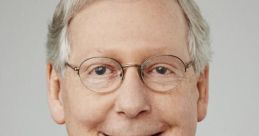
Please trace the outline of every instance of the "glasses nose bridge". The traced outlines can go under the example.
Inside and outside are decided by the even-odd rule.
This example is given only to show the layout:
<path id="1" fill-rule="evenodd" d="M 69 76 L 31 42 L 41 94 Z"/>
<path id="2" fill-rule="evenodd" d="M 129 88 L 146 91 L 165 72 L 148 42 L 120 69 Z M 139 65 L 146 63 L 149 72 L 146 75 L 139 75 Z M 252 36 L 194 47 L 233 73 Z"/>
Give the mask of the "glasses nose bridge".
<path id="1" fill-rule="evenodd" d="M 126 64 L 121 66 L 123 67 L 121 68 L 125 69 L 131 67 L 135 67 L 140 68 L 142 66 L 139 64 Z"/>
<path id="2" fill-rule="evenodd" d="M 124 77 L 127 69 L 131 67 L 136 67 L 137 68 L 139 77 L 142 79 L 142 74 L 141 67 L 143 67 L 139 64 L 124 64 L 126 65 L 122 65 L 123 75 L 123 79 L 126 77 Z"/>

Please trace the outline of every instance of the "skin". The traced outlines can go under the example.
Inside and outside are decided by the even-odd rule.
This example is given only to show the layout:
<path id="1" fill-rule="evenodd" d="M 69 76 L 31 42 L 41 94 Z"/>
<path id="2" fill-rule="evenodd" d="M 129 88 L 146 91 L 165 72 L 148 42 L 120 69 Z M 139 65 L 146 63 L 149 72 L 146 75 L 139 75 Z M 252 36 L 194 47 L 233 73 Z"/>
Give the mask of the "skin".
<path id="1" fill-rule="evenodd" d="M 151 136 L 161 131 L 161 136 L 195 136 L 197 122 L 203 120 L 206 115 L 208 100 L 208 66 L 203 70 L 203 74 L 196 74 L 192 67 L 188 69 L 183 80 L 175 89 L 168 93 L 161 93 L 155 92 L 146 87 L 139 77 L 137 69 L 133 67 L 127 69 L 124 80 L 120 87 L 114 92 L 106 94 L 99 94 L 86 89 L 82 84 L 76 72 L 67 68 L 63 77 L 53 69 L 52 64 L 48 64 L 48 100 L 53 119 L 59 124 L 65 124 L 68 132 L 69 136 L 92 136 L 105 134 L 115 136 Z M 185 62 L 189 62 L 191 58 L 188 52 L 187 44 L 187 37 L 188 27 L 182 11 L 177 2 L 172 0 L 137 0 L 133 1 L 109 0 L 94 2 L 87 6 L 74 16 L 69 25 L 69 40 L 71 47 L 71 53 L 68 62 L 77 66 L 86 58 L 97 56 L 104 56 L 116 59 L 123 64 L 140 64 L 148 57 L 160 54 L 172 54 L 178 56 Z"/>

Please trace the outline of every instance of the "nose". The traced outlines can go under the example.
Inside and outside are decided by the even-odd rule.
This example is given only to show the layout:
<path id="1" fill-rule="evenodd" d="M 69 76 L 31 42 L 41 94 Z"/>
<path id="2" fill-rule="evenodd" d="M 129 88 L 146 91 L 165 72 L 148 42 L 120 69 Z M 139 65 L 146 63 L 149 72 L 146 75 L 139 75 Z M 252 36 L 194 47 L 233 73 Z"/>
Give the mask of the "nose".
<path id="1" fill-rule="evenodd" d="M 149 113 L 151 110 L 151 106 L 148 97 L 148 93 L 147 89 L 143 84 L 139 76 L 139 74 L 136 68 L 132 67 L 130 68 L 128 68 L 126 72 L 125 70 L 125 77 L 122 84 L 118 90 L 118 94 L 116 99 L 115 106 L 116 113 L 127 118 L 136 118 L 141 115 Z"/>

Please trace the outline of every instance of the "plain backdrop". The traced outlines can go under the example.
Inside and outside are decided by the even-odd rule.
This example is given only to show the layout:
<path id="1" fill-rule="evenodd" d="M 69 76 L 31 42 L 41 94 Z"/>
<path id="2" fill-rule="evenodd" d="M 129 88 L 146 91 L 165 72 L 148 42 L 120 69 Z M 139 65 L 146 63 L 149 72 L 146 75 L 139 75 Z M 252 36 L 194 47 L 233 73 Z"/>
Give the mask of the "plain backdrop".
<path id="1" fill-rule="evenodd" d="M 210 97 L 208 115 L 206 119 L 198 125 L 197 136 L 259 136 L 259 128 L 259 0 L 196 0 L 211 28 L 211 40 L 214 53 L 212 62 L 210 66 Z M 66 132 L 64 126 L 56 125 L 52 120 L 49 113 L 47 104 L 46 69 L 46 51 L 45 47 L 46 39 L 47 27 L 58 0 L 1 0 L 0 3 L 0 107 L 0 136 L 65 136 Z"/>

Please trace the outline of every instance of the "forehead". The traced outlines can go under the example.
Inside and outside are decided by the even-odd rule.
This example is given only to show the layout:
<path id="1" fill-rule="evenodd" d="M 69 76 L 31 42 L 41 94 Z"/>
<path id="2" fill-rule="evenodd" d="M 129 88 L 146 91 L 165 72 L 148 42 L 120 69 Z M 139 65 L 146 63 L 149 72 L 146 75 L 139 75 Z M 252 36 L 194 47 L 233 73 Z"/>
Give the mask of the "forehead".
<path id="1" fill-rule="evenodd" d="M 173 54 L 179 56 L 179 57 L 188 59 L 187 42 L 187 24 L 181 9 L 176 1 L 172 0 L 98 0 L 86 6 L 77 14 L 73 18 L 69 26 L 69 40 L 72 51 L 70 56 L 73 61 L 80 61 L 86 57 L 101 56 L 117 57 L 120 58 L 123 54 L 124 58 L 128 56 L 132 58 L 132 53 L 137 59 L 140 57 L 147 57 L 151 55 L 164 54 Z"/>

